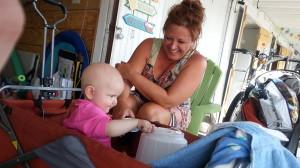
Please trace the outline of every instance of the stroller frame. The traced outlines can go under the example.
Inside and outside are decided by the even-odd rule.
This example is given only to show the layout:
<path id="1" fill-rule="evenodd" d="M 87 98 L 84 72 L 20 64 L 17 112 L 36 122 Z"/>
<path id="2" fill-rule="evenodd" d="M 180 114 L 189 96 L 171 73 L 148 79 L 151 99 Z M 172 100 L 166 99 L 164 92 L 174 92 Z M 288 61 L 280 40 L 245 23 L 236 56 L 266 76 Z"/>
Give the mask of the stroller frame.
<path id="1" fill-rule="evenodd" d="M 33 167 L 43 168 L 52 165 L 42 159 L 44 158 L 29 160 L 34 157 L 34 155 L 29 158 L 23 157 L 32 151 L 36 151 L 36 149 L 47 145 L 66 135 L 74 135 L 78 137 L 84 145 L 90 158 L 96 167 L 150 167 L 141 162 L 134 160 L 141 134 L 141 132 L 134 132 L 124 135 L 126 136 L 112 138 L 112 148 L 107 147 L 78 132 L 66 128 L 62 126 L 62 121 L 69 116 L 75 107 L 76 100 L 72 100 L 70 107 L 66 108 L 66 101 L 62 100 L 42 100 L 43 102 L 42 108 L 44 109 L 46 118 L 40 117 L 39 113 L 41 110 L 37 108 L 32 100 L 4 100 L 4 105 L 8 107 L 4 111 L 12 126 L 17 136 L 21 146 L 23 147 L 25 154 L 19 156 L 29 163 Z M 11 142 L 8 135 L 0 128 L 1 143 L 0 144 L 1 151 L 5 154 L 0 154 L 0 162 L 5 162 L 16 157 L 16 153 L 11 145 Z M 183 133 L 189 144 L 201 138 L 185 132 Z M 55 154 L 59 157 L 65 157 L 62 151 Z M 167 127 L 167 126 L 155 123 L 156 126 L 163 127 Z M 11 108 L 11 112 L 7 110 Z M 123 155 L 125 151 L 127 155 Z M 64 165 L 63 168 L 68 167 Z"/>
<path id="2" fill-rule="evenodd" d="M 13 85 L 7 85 L 0 88 L 0 93 L 6 89 L 12 89 L 35 90 L 40 90 L 40 94 L 39 99 L 49 99 L 54 96 L 54 91 L 81 91 L 81 88 L 56 88 L 52 87 L 53 83 L 53 78 L 52 80 L 54 49 L 54 40 L 56 25 L 64 21 L 68 15 L 68 11 L 64 4 L 55 0 L 43 0 L 46 2 L 53 5 L 61 8 L 63 12 L 64 16 L 60 19 L 56 21 L 53 25 L 48 25 L 46 18 L 42 14 L 37 7 L 38 0 L 32 0 L 32 3 L 35 10 L 42 19 L 44 23 L 44 30 L 43 49 L 43 53 L 41 70 L 41 77 L 40 84 L 42 87 L 29 86 Z M 16 149 L 17 153 L 21 157 L 15 158 L 13 162 L 19 163 L 23 163 L 24 167 L 29 168 L 28 162 L 25 162 L 28 158 L 37 157 L 31 152 L 25 155 L 20 145 L 19 144 L 16 136 L 3 109 L 2 105 L 0 103 L 0 118 L 3 123 L 0 122 L 0 127 L 7 132 L 15 149 Z M 44 76 L 44 72 L 46 57 L 46 48 L 47 34 L 48 29 L 52 30 L 51 34 L 52 40 L 51 48 L 50 65 L 50 76 L 45 78 Z M 44 114 L 42 110 L 42 115 L 44 118 Z"/>

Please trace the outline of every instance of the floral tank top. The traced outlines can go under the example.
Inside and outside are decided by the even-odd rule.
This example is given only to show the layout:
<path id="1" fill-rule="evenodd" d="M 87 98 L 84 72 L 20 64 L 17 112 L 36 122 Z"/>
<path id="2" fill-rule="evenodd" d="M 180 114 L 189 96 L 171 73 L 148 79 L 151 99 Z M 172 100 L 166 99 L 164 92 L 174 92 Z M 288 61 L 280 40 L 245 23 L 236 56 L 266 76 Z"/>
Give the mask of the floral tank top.
<path id="1" fill-rule="evenodd" d="M 150 56 L 145 67 L 142 72 L 142 75 L 153 82 L 160 86 L 166 90 L 167 90 L 179 74 L 182 68 L 189 58 L 193 53 L 193 51 L 188 51 L 182 59 L 167 73 L 162 75 L 159 79 L 155 79 L 154 74 L 154 66 L 163 42 L 163 39 L 159 39 L 155 38 L 153 40 L 153 44 Z M 171 114 L 171 120 L 169 125 L 185 131 L 190 121 L 191 115 L 191 106 L 190 99 L 189 99 L 184 102 L 176 107 L 171 108 L 170 110 Z M 140 98 L 145 102 L 149 101 L 148 100 L 140 94 Z M 178 114 L 182 116 L 176 118 L 177 114 L 174 113 L 180 113 Z M 173 112 L 173 109 L 178 112 Z"/>
<path id="2" fill-rule="evenodd" d="M 173 82 L 179 74 L 182 68 L 192 54 L 193 53 L 192 51 L 188 51 L 182 59 L 166 74 L 160 77 L 159 79 L 155 79 L 154 76 L 153 72 L 154 66 L 163 42 L 163 39 L 159 39 L 155 38 L 153 40 L 153 44 L 150 56 L 144 69 L 142 73 L 143 76 L 157 84 L 165 89 L 169 89 L 168 88 Z"/>

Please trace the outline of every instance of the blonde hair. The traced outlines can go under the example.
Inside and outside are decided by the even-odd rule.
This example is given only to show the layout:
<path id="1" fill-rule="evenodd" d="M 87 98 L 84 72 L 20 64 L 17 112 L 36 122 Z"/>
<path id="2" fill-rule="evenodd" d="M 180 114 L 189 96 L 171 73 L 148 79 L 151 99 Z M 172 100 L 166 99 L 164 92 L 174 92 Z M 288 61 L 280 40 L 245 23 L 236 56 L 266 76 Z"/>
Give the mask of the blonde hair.
<path id="1" fill-rule="evenodd" d="M 183 26 L 190 30 L 191 34 L 192 41 L 197 41 L 199 37 L 202 32 L 202 24 L 204 19 L 205 11 L 200 1 L 198 0 L 183 0 L 181 3 L 176 5 L 172 6 L 168 14 L 168 16 L 165 23 L 163 29 L 164 34 L 168 28 L 173 24 L 180 26 Z"/>

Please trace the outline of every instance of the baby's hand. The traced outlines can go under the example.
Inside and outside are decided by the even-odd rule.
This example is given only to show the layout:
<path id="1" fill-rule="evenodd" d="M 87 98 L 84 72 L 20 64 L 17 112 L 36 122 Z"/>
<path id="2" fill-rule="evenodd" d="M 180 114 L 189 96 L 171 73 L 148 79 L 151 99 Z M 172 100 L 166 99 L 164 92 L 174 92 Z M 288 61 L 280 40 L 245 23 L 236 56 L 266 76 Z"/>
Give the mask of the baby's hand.
<path id="1" fill-rule="evenodd" d="M 155 127 L 155 125 L 150 123 L 149 121 L 145 120 L 139 119 L 138 124 L 138 129 L 145 133 L 149 133 L 154 131 Z"/>

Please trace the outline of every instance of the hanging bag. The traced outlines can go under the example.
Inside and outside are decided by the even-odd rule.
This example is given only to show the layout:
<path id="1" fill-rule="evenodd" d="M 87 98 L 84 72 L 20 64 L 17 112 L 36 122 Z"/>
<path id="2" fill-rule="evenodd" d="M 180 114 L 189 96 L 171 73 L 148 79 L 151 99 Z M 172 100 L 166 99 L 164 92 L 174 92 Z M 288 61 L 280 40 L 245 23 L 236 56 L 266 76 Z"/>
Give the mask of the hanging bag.
<path id="1" fill-rule="evenodd" d="M 298 120 L 299 112 L 299 107 L 297 97 L 294 91 L 289 88 L 282 80 L 275 78 L 268 81 L 264 83 L 262 87 L 253 89 L 250 94 L 250 98 L 247 98 L 253 100 L 246 100 L 242 110 L 246 121 L 252 121 L 262 124 L 268 128 L 273 129 L 285 131 L 291 131 L 296 125 Z M 256 122 L 257 119 L 260 121 L 261 122 Z M 253 119 L 253 117 L 256 117 L 256 119 Z"/>
<path id="2" fill-rule="evenodd" d="M 260 106 L 259 102 L 256 98 L 252 97 L 251 97 L 247 99 L 246 99 L 242 107 L 242 111 L 244 119 L 247 121 L 251 121 L 259 124 L 264 127 L 266 127 L 266 125 L 264 121 L 263 123 L 263 118 L 260 117 L 261 111 L 262 110 Z"/>

